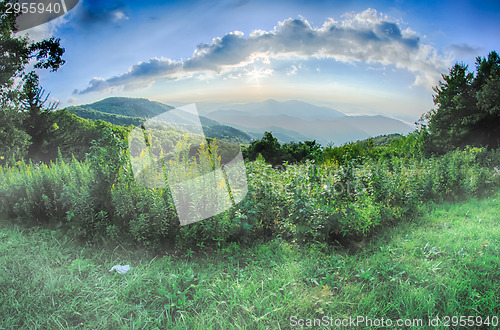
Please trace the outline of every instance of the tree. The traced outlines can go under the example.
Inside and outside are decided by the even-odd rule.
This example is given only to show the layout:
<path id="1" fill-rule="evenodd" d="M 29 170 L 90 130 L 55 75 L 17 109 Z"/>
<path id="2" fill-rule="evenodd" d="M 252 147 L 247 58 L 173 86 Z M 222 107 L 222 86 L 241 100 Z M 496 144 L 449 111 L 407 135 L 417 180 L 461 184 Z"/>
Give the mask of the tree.
<path id="1" fill-rule="evenodd" d="M 473 132 L 482 144 L 495 148 L 500 147 L 500 56 L 494 51 L 489 54 L 487 59 L 477 58 L 477 76 L 475 80 L 475 86 L 478 111 L 481 115 L 479 117 Z"/>
<path id="2" fill-rule="evenodd" d="M 250 159 L 255 160 L 260 153 L 267 162 L 273 165 L 282 165 L 283 159 L 283 152 L 280 144 L 277 138 L 274 137 L 271 132 L 266 131 L 261 139 L 251 142 L 250 146 L 243 151 L 245 157 Z"/>
<path id="3" fill-rule="evenodd" d="M 28 150 L 29 157 L 33 159 L 45 161 L 49 160 L 47 148 L 44 148 L 47 144 L 57 128 L 55 117 L 52 112 L 57 107 L 57 103 L 50 103 L 46 106 L 49 94 L 45 95 L 44 91 L 39 85 L 38 77 L 33 71 L 26 75 L 22 93 L 23 96 L 21 101 L 22 107 L 26 114 L 23 125 L 25 131 L 31 138 L 31 144 Z"/>
<path id="4" fill-rule="evenodd" d="M 295 142 L 294 141 L 287 143 L 283 144 L 282 148 L 283 158 L 290 163 L 294 163 L 301 162 L 305 160 L 319 160 L 321 153 L 321 146 L 315 141 L 305 141 Z"/>
<path id="5" fill-rule="evenodd" d="M 7 152 L 8 158 L 0 159 L 0 163 L 5 163 L 9 161 L 11 156 L 24 157 L 30 143 L 29 154 L 38 153 L 45 139 L 53 124 L 50 119 L 50 112 L 55 109 L 55 104 L 46 104 L 48 97 L 40 86 L 38 74 L 33 70 L 26 73 L 25 69 L 30 60 L 34 61 L 34 69 L 47 69 L 56 72 L 65 61 L 61 58 L 65 50 L 60 47 L 60 40 L 53 37 L 39 42 L 30 41 L 27 37 L 17 36 L 15 24 L 17 14 L 13 12 L 7 12 L 7 4 L 16 1 L 1 1 L 0 6 L 0 105 L 1 109 L 0 136 L 0 150 Z"/>
<path id="6" fill-rule="evenodd" d="M 500 58 L 497 53 L 493 51 L 485 58 L 477 57 L 476 62 L 476 74 L 469 72 L 467 66 L 463 64 L 455 64 L 450 70 L 449 75 L 442 75 L 443 80 L 434 88 L 435 94 L 433 98 L 436 108 L 428 112 L 425 116 L 428 122 L 428 127 L 430 134 L 429 142 L 436 153 L 442 153 L 455 148 L 462 148 L 468 145 L 479 146 L 486 146 L 497 149 L 500 145 L 500 99 L 499 91 L 500 83 Z"/>
<path id="7" fill-rule="evenodd" d="M 30 136 L 23 130 L 19 128 L 22 127 L 22 118 L 11 106 L 2 106 L 0 109 L 0 164 L 7 164 L 11 163 L 16 159 L 18 159 L 26 155 L 29 146 Z"/>
<path id="8" fill-rule="evenodd" d="M 467 66 L 463 64 L 455 64 L 448 75 L 443 75 L 443 81 L 439 81 L 439 86 L 432 88 L 436 94 L 432 97 L 437 109 L 430 111 L 427 116 L 429 123 L 429 129 L 433 136 L 433 142 L 438 150 L 447 150 L 462 143 L 464 137 L 468 130 L 467 125 L 469 118 L 475 111 L 473 101 L 473 92 L 472 87 L 473 75 L 468 70 Z"/>

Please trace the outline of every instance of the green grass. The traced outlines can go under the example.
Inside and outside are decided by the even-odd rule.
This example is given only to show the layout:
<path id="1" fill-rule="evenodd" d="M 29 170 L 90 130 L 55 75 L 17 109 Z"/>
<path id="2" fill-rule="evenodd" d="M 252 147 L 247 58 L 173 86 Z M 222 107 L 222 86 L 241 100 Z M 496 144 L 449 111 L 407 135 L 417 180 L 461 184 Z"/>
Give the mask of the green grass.
<path id="1" fill-rule="evenodd" d="M 329 246 L 325 244 L 297 245 L 278 240 L 246 247 L 233 244 L 214 250 L 200 246 L 187 251 L 155 256 L 144 250 L 109 241 L 101 246 L 81 245 L 57 232 L 41 228 L 23 228 L 2 220 L 0 224 L 0 328 L 154 328 L 205 329 L 238 328 L 290 328 L 290 317 L 313 319 L 328 316 L 339 319 L 352 317 L 425 319 L 448 316 L 500 316 L 500 191 L 493 196 L 480 200 L 474 199 L 461 203 L 429 206 L 427 214 L 421 219 L 414 219 L 377 233 L 369 242 L 359 242 L 348 247 Z M 131 264 L 131 271 L 123 275 L 107 272 L 114 264 Z"/>

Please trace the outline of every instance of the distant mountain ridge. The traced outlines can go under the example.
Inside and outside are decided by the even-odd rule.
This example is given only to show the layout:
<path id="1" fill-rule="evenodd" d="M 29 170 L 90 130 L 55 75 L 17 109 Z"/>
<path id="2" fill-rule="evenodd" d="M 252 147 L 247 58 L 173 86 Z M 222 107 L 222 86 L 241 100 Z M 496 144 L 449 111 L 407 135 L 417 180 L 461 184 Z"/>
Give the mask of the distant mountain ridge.
<path id="1" fill-rule="evenodd" d="M 413 128 L 400 120 L 379 115 L 371 116 L 348 116 L 341 112 L 327 107 L 321 107 L 300 101 L 290 101 L 280 102 L 273 99 L 258 103 L 238 104 L 220 107 L 214 111 L 205 114 L 207 117 L 250 133 L 261 135 L 266 131 L 272 131 L 283 142 L 306 140 L 315 140 L 324 146 L 332 142 L 338 145 L 348 142 L 360 140 L 381 135 L 397 133 L 404 134 L 411 132 Z"/>
<path id="2" fill-rule="evenodd" d="M 217 111 L 211 113 L 210 115 L 218 116 L 235 111 L 244 112 L 251 115 L 256 116 L 284 115 L 310 121 L 317 120 L 334 119 L 346 116 L 344 113 L 330 108 L 317 106 L 301 101 L 291 100 L 282 102 L 270 99 L 263 102 L 258 102 L 220 107 Z"/>
<path id="3" fill-rule="evenodd" d="M 94 120 L 103 120 L 118 125 L 127 126 L 132 125 L 137 126 L 142 124 L 148 119 L 157 116 L 174 109 L 174 107 L 142 98 L 110 97 L 94 103 L 67 107 L 66 110 L 82 118 Z M 233 127 L 222 124 L 215 120 L 200 116 L 200 120 L 205 134 L 208 138 L 215 138 L 226 141 L 242 143 L 247 143 L 254 137 Z"/>

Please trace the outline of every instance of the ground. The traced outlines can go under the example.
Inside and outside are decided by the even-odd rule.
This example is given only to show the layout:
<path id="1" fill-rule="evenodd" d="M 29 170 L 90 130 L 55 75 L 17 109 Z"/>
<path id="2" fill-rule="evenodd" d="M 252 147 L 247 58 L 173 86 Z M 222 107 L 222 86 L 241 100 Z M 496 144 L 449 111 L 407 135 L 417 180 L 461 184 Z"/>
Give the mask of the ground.
<path id="1" fill-rule="evenodd" d="M 441 326 L 457 324 L 461 321 L 489 327 L 500 320 L 500 192 L 491 197 L 454 204 L 428 205 L 425 215 L 379 232 L 366 243 L 346 247 L 323 244 L 299 245 L 277 239 L 269 242 L 256 242 L 250 246 L 233 244 L 209 249 L 199 246 L 176 255 L 163 254 L 154 255 L 145 250 L 116 241 L 93 245 L 78 243 L 59 232 L 44 228 L 27 228 L 2 220 L 0 226 L 0 329 L 16 327 L 25 328 L 177 328 L 181 329 L 212 328 L 288 328 L 320 322 L 341 322 L 345 319 L 362 317 L 374 327 L 381 319 L 400 320 L 416 326 L 421 318 L 424 325 L 438 317 Z M 129 264 L 132 269 L 123 275 L 108 271 L 116 264 Z M 474 316 L 460 320 L 460 316 Z"/>

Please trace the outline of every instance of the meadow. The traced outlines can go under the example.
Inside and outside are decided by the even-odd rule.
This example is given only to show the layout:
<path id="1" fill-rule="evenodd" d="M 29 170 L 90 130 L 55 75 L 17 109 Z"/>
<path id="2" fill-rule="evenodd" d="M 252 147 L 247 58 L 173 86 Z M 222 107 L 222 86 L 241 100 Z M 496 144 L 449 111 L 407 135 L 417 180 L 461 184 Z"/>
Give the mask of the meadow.
<path id="1" fill-rule="evenodd" d="M 109 240 L 100 244 L 83 244 L 59 231 L 43 227 L 15 225 L 3 218 L 0 224 L 0 262 L 2 266 L 0 302 L 1 328 L 65 328 L 196 329 L 249 328 L 254 329 L 289 328 L 325 317 L 342 320 L 361 316 L 372 319 L 404 320 L 408 328 L 418 328 L 419 322 L 439 318 L 439 328 L 456 328 L 460 321 L 445 318 L 456 316 L 473 316 L 475 327 L 491 328 L 498 322 L 500 289 L 499 240 L 500 192 L 491 196 L 457 203 L 430 204 L 423 209 L 421 217 L 386 227 L 369 240 L 341 246 L 324 243 L 301 244 L 280 239 L 260 240 L 244 245 L 233 243 L 209 247 L 199 245 L 190 250 L 179 250 L 158 254 L 120 240 Z M 131 271 L 122 275 L 107 272 L 114 264 L 131 264 Z"/>

